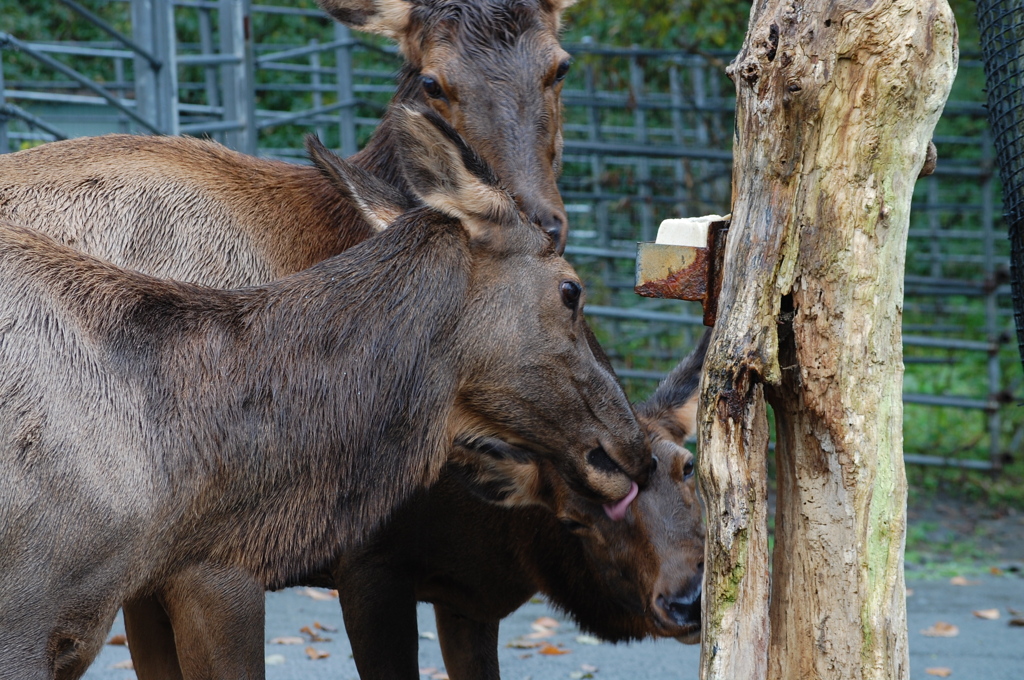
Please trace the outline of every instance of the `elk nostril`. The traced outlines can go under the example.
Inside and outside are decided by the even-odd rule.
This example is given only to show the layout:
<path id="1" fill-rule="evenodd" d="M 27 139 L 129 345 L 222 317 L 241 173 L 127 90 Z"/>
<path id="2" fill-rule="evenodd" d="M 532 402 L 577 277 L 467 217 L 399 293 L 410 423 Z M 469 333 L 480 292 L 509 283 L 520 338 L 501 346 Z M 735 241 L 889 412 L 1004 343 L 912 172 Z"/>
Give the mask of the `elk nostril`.
<path id="1" fill-rule="evenodd" d="M 598 446 L 586 455 L 587 463 L 601 472 L 626 474 L 610 457 L 602 446 Z"/>
<path id="2" fill-rule="evenodd" d="M 678 626 L 691 626 L 700 624 L 701 614 L 701 595 L 699 591 L 694 595 L 669 598 L 658 596 L 657 604 L 669 619 Z"/>

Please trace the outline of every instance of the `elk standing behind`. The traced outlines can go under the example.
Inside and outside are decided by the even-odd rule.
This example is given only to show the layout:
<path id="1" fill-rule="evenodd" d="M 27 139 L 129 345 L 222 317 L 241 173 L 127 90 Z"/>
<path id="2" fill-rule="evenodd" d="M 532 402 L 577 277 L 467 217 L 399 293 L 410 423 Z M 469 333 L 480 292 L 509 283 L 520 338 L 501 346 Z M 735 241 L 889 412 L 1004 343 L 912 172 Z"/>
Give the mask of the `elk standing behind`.
<path id="1" fill-rule="evenodd" d="M 111 135 L 58 142 L 13 154 L 0 154 L 0 218 L 45 232 L 61 242 L 124 267 L 161 277 L 225 288 L 260 284 L 302 270 L 359 242 L 396 215 L 386 215 L 370 224 L 315 168 L 243 155 L 212 142 L 188 138 Z M 395 38 L 406 60 L 399 74 L 397 92 L 370 141 L 351 161 L 410 197 L 405 166 L 409 154 L 396 110 L 402 106 L 429 107 L 446 119 L 494 170 L 525 213 L 563 245 L 568 224 L 556 181 L 562 149 L 560 91 L 570 58 L 557 42 L 561 14 L 572 0 L 320 0 L 325 10 L 348 25 Z"/>
<path id="2" fill-rule="evenodd" d="M 0 484 L 0 672 L 2 678 L 77 677 L 96 654 L 119 605 L 185 573 L 242 573 L 263 586 L 277 587 L 353 545 L 416 489 L 435 480 L 455 440 L 485 445 L 473 454 L 485 457 L 492 442 L 508 441 L 550 461 L 579 493 L 603 500 L 622 498 L 634 479 L 645 483 L 651 459 L 643 435 L 615 378 L 594 355 L 582 316 L 579 280 L 545 235 L 524 220 L 483 163 L 464 145 L 451 150 L 443 182 L 431 171 L 440 151 L 458 140 L 438 115 L 404 111 L 403 132 L 410 147 L 429 150 L 407 158 L 409 184 L 416 193 L 450 205 L 471 206 L 453 216 L 422 207 L 405 214 L 385 233 L 308 270 L 261 287 L 221 292 L 118 270 L 19 226 L 0 226 Z"/>

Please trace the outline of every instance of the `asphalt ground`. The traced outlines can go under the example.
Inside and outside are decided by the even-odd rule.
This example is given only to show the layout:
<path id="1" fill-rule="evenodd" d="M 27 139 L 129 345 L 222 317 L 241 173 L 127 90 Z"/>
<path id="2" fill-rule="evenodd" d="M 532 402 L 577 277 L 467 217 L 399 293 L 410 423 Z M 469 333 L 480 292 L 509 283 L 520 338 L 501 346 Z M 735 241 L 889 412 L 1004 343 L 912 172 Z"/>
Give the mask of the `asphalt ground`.
<path id="1" fill-rule="evenodd" d="M 965 585 L 956 585 L 949 579 L 908 582 L 908 623 L 912 680 L 929 680 L 938 676 L 968 680 L 1024 680 L 1024 626 L 1009 625 L 1014 617 L 1024 619 L 1024 578 L 1018 575 L 968 577 Z M 569 619 L 539 600 L 526 604 L 501 624 L 499 655 L 504 680 L 578 680 L 589 676 L 597 680 L 672 679 L 692 680 L 698 677 L 699 648 L 665 640 L 616 645 L 599 642 L 582 634 Z M 268 680 L 353 680 L 357 677 L 336 601 L 311 598 L 305 589 L 292 589 L 267 595 L 266 651 Z M 442 680 L 445 676 L 431 607 L 422 604 L 419 609 L 421 678 Z M 134 680 L 135 672 L 118 666 L 130 659 L 126 646 L 107 645 L 84 677 L 88 680 Z M 543 640 L 565 654 L 551 655 L 517 645 L 541 640 L 524 637 L 537 632 L 537 620 L 548 616 L 559 622 Z M 331 641 L 299 644 L 268 644 L 276 637 L 305 637 L 300 629 L 318 623 L 339 632 L 319 631 Z M 953 632 L 939 623 L 956 626 L 956 634 L 949 637 L 930 637 L 922 631 Z M 974 613 L 995 609 L 998 619 L 979 618 Z M 305 648 L 329 654 L 325 658 L 311 659 Z M 124 633 L 120 616 L 111 634 Z M 950 671 L 948 676 L 935 675 L 943 669 Z"/>

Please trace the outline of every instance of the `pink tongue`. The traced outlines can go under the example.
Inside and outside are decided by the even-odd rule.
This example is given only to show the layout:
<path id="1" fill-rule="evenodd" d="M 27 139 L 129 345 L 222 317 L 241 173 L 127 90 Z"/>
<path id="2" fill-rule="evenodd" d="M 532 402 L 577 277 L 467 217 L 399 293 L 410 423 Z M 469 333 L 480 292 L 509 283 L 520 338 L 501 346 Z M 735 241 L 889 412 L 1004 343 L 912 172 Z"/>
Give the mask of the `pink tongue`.
<path id="1" fill-rule="evenodd" d="M 624 518 L 629 505 L 634 500 L 638 493 L 639 489 L 637 484 L 634 480 L 631 484 L 630 492 L 622 499 L 614 504 L 606 504 L 603 506 L 606 513 L 609 518 L 614 521 L 620 521 Z"/>

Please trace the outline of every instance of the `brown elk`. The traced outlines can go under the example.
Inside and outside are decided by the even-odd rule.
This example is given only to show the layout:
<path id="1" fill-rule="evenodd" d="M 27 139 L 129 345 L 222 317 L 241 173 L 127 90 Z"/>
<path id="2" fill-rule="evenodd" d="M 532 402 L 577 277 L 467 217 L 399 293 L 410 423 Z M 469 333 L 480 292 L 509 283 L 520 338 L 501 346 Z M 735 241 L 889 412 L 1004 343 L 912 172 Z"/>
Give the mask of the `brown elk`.
<path id="1" fill-rule="evenodd" d="M 515 447 L 555 466 L 576 492 L 601 502 L 619 499 L 650 475 L 651 451 L 620 386 L 594 350 L 582 316 L 583 293 L 577 277 L 546 236 L 525 219 L 488 169 L 435 112 L 403 111 L 402 132 L 411 150 L 406 177 L 413 192 L 450 211 L 417 208 L 401 216 L 386 232 L 316 266 L 262 287 L 223 291 L 149 278 L 93 259 L 21 226 L 0 226 L 0 466 L 0 656 L 6 660 L 0 678 L 77 677 L 94 657 L 120 604 L 180 579 L 213 584 L 224 573 L 267 587 L 279 586 L 355 545 L 416 489 L 434 482 L 457 440 L 466 459 L 501 456 L 501 447 Z M 373 194 L 373 176 L 353 170 L 347 179 Z"/>
<path id="2" fill-rule="evenodd" d="M 575 618 L 583 628 L 610 641 L 669 636 L 690 643 L 698 642 L 704 533 L 693 477 L 693 456 L 679 445 L 694 430 L 698 379 L 709 336 L 704 339 L 647 401 L 638 406 L 638 414 L 653 437 L 657 466 L 623 521 L 611 521 L 599 506 L 570 493 L 548 466 L 514 462 L 533 482 L 516 487 L 519 507 L 499 507 L 505 488 L 480 486 L 474 470 L 469 476 L 456 463 L 446 466 L 437 485 L 415 494 L 367 543 L 339 557 L 328 571 L 299 579 L 300 584 L 337 587 L 357 669 L 362 680 L 414 680 L 418 679 L 416 600 L 433 603 L 447 672 L 453 680 L 498 680 L 497 650 L 499 621 L 540 591 Z M 136 619 L 130 647 L 138 680 L 179 680 L 183 678 L 263 678 L 263 591 L 169 589 L 161 595 L 162 606 Z"/>
<path id="3" fill-rule="evenodd" d="M 368 223 L 316 168 L 242 155 L 212 142 L 187 138 L 114 135 L 58 142 L 22 152 L 0 155 L 0 218 L 44 231 L 63 243 L 121 266 L 164 277 L 219 287 L 257 285 L 306 268 L 365 239 L 379 223 Z M 322 0 L 322 8 L 350 26 L 395 38 L 406 60 L 399 74 L 397 92 L 371 140 L 351 161 L 408 195 L 404 167 L 407 154 L 394 111 L 404 105 L 429 106 L 447 120 L 495 171 L 529 218 L 553 235 L 561 252 L 568 224 L 556 181 L 561 161 L 561 87 L 570 59 L 558 42 L 561 14 L 571 0 Z"/>

